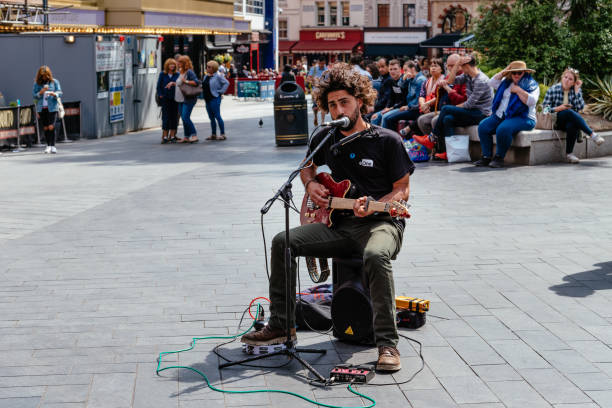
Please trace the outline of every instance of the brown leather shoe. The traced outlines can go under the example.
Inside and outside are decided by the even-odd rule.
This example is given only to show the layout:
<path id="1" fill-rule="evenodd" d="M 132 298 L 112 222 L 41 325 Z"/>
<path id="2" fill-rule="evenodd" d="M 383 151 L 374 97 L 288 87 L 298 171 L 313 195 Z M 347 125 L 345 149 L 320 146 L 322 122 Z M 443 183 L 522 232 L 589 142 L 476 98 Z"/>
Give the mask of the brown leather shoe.
<path id="1" fill-rule="evenodd" d="M 272 328 L 267 325 L 260 330 L 248 333 L 242 336 L 241 341 L 243 343 L 251 345 L 261 346 L 277 344 L 281 344 L 285 342 L 287 338 L 285 330 Z M 295 327 L 290 331 L 292 342 L 297 340 Z"/>
<path id="2" fill-rule="evenodd" d="M 397 371 L 401 369 L 400 354 L 396 347 L 384 346 L 378 346 L 378 352 L 379 356 L 377 361 L 376 370 L 383 371 Z"/>

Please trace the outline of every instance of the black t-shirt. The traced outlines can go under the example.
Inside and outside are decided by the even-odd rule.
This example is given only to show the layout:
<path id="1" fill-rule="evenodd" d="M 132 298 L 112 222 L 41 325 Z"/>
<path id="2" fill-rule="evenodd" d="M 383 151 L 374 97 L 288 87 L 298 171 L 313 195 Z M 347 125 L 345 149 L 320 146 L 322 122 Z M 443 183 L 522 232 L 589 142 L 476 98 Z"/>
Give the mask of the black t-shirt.
<path id="1" fill-rule="evenodd" d="M 325 164 L 331 169 L 333 179 L 338 182 L 347 179 L 356 187 L 350 198 L 357 198 L 363 196 L 371 196 L 377 200 L 392 191 L 394 183 L 406 175 L 414 172 L 415 166 L 408 155 L 401 138 L 396 132 L 372 125 L 370 129 L 353 141 L 338 147 L 334 153 L 330 148 L 344 137 L 337 128 L 333 135 L 317 153 L 313 159 L 315 165 L 320 166 Z M 313 137 L 307 155 L 314 149 L 329 132 L 330 128 L 324 128 Z"/>

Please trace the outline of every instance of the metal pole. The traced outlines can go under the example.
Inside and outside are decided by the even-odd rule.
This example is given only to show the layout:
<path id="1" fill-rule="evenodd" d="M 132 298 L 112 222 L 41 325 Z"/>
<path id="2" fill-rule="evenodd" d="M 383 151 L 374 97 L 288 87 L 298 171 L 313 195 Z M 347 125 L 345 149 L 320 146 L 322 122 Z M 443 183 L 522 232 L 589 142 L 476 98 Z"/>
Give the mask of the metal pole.
<path id="1" fill-rule="evenodd" d="M 274 56 L 275 62 L 274 60 L 275 71 L 279 73 L 279 29 L 278 25 L 279 17 L 279 11 L 278 0 L 274 0 L 274 20 L 273 24 L 274 24 L 273 34 L 274 48 Z"/>
<path id="2" fill-rule="evenodd" d="M 59 143 L 70 143 L 73 141 L 69 139 L 68 139 L 66 130 L 64 118 L 62 116 L 61 120 L 64 137 L 64 139 Z"/>
<path id="3" fill-rule="evenodd" d="M 38 119 L 38 113 L 37 115 L 35 104 L 34 107 L 32 110 L 35 117 L 35 122 L 37 138 L 37 142 L 35 146 L 34 144 L 34 147 L 43 147 L 45 146 L 41 144 L 40 135 L 40 130 L 39 126 L 40 126 Z"/>
<path id="4" fill-rule="evenodd" d="M 49 28 L 48 15 L 48 0 L 43 0 L 43 20 L 44 28 L 47 32 Z"/>

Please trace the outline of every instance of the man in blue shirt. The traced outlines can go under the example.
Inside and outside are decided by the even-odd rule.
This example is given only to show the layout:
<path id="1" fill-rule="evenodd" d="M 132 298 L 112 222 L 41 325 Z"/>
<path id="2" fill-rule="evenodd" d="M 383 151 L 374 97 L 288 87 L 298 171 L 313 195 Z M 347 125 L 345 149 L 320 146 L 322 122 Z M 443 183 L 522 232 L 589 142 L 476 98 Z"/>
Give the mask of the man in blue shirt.
<path id="1" fill-rule="evenodd" d="M 318 81 L 324 72 L 328 70 L 325 64 L 325 59 L 319 59 L 310 69 L 307 77 L 307 81 L 310 88 L 316 88 L 318 84 Z M 326 113 L 325 111 L 319 109 L 315 102 L 313 100 L 313 105 L 312 107 L 314 115 L 314 126 L 318 126 L 318 112 L 321 111 L 321 122 L 324 122 L 324 118 Z"/>
<path id="2" fill-rule="evenodd" d="M 413 61 L 407 61 L 404 65 L 404 75 L 402 79 L 401 87 L 404 95 L 406 95 L 402 105 L 384 114 L 381 121 L 381 126 L 385 128 L 394 130 L 400 120 L 416 120 L 419 115 L 419 110 L 418 99 L 422 84 L 426 81 L 426 77 L 421 73 L 418 64 Z"/>

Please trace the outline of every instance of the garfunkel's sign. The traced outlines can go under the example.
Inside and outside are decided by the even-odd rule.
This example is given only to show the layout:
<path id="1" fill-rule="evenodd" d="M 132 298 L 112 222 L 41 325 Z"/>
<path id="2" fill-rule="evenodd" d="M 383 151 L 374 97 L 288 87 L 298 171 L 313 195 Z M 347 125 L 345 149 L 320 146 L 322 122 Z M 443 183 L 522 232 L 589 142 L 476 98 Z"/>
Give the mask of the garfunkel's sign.
<path id="1" fill-rule="evenodd" d="M 318 31 L 316 32 L 315 33 L 315 39 L 330 40 L 334 41 L 335 40 L 345 40 L 346 36 L 345 31 Z"/>
<path id="2" fill-rule="evenodd" d="M 30 106 L 14 107 L 6 107 L 0 108 L 0 139 L 4 139 L 17 138 L 18 131 L 20 136 L 23 136 L 36 134 L 35 123 L 35 115 L 34 105 L 28 105 Z"/>

